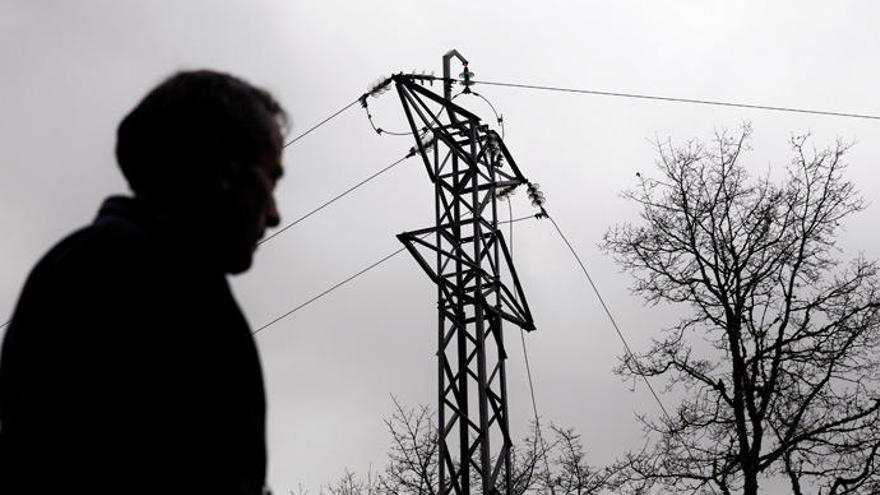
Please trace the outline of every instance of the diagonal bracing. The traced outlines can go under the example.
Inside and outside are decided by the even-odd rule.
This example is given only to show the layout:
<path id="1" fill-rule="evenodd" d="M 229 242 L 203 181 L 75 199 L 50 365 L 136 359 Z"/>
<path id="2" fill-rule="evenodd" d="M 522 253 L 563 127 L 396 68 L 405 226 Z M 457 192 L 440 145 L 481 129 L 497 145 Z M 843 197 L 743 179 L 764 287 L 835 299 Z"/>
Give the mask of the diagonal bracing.
<path id="1" fill-rule="evenodd" d="M 435 226 L 399 234 L 398 238 L 437 287 L 438 307 L 438 418 L 440 494 L 469 495 L 473 493 L 511 493 L 511 454 L 502 321 L 507 321 L 527 330 L 535 330 L 534 322 L 497 220 L 497 195 L 527 183 L 500 137 L 481 122 L 477 116 L 452 102 L 449 63 L 452 57 L 465 60 L 453 50 L 444 57 L 445 92 L 443 98 L 417 84 L 418 76 L 396 75 L 393 79 L 411 130 L 416 139 L 416 151 L 421 157 L 435 193 Z"/>

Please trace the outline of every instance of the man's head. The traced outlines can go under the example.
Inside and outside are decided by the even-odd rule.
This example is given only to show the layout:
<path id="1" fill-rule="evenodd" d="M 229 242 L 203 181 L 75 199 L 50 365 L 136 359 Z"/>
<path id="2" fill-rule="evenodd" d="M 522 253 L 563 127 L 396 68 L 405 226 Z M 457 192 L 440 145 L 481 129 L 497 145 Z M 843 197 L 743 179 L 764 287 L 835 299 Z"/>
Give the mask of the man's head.
<path id="1" fill-rule="evenodd" d="M 119 124 L 115 156 L 134 195 L 165 211 L 178 227 L 185 227 L 211 251 L 204 254 L 228 273 L 239 273 L 249 268 L 255 246 L 267 227 L 277 226 L 280 221 L 273 194 L 275 184 L 282 174 L 281 164 L 282 136 L 286 121 L 285 112 L 269 93 L 230 75 L 209 71 L 176 73 L 150 92 Z"/>

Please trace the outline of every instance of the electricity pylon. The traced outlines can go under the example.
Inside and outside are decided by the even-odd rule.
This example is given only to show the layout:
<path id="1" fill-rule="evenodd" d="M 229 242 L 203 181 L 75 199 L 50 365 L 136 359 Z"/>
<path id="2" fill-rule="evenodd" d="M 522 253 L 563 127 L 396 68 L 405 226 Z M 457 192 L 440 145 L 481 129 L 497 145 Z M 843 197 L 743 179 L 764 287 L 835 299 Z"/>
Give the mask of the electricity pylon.
<path id="1" fill-rule="evenodd" d="M 464 65 L 464 92 L 469 92 L 470 78 L 466 60 L 455 49 L 444 56 L 443 97 L 423 87 L 418 83 L 435 80 L 432 76 L 398 75 L 392 77 L 416 142 L 416 149 L 423 161 L 435 192 L 435 226 L 399 234 L 399 239 L 438 287 L 438 426 L 440 495 L 495 494 L 511 494 L 511 451 L 502 321 L 506 320 L 526 330 L 535 330 L 534 323 L 497 220 L 497 197 L 527 183 L 498 134 L 484 125 L 476 115 L 453 103 L 450 67 L 453 57 Z"/>

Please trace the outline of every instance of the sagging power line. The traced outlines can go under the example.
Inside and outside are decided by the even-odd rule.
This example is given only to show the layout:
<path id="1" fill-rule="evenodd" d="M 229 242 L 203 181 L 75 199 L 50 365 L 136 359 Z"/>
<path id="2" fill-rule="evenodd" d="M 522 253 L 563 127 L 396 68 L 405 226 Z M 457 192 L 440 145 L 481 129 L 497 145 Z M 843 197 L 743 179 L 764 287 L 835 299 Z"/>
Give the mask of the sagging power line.
<path id="1" fill-rule="evenodd" d="M 626 365 L 633 374 L 638 374 L 642 379 L 660 410 L 667 421 L 672 421 L 672 417 L 663 403 L 659 395 L 651 383 L 646 374 L 641 372 L 641 366 L 636 355 L 632 350 L 624 335 L 594 281 L 580 257 L 556 221 L 552 216 L 548 215 L 547 216 L 562 240 L 572 254 L 602 307 L 604 312 L 615 331 L 625 350 L 626 361 Z M 717 493 L 714 485 L 706 484 L 713 494 Z M 684 447 L 690 453 L 692 448 L 685 444 Z M 632 369 L 633 363 L 637 369 Z"/>
<path id="2" fill-rule="evenodd" d="M 669 102 L 740 108 L 795 113 L 875 120 L 880 120 L 880 115 L 865 113 L 834 111 L 775 105 L 746 103 L 730 101 L 667 96 L 650 94 L 565 87 L 561 86 L 469 79 L 468 85 L 480 84 L 490 86 L 588 95 Z M 369 93 L 362 95 L 299 135 L 287 142 L 284 146 L 286 148 L 325 124 L 345 111 L 364 99 Z M 376 132 L 397 135 L 406 135 L 406 133 L 393 132 L 384 130 L 375 126 L 370 115 L 370 122 Z M 413 74 L 412 78 L 444 81 L 439 77 Z M 493 105 L 492 110 L 496 115 L 498 122 L 502 127 L 503 138 L 503 119 L 495 110 Z M 449 79 L 454 84 L 465 84 L 465 79 Z M 471 91 L 474 95 L 485 99 L 481 94 Z"/>
<path id="3" fill-rule="evenodd" d="M 307 213 L 288 223 L 278 229 L 270 235 L 260 240 L 258 244 L 261 245 L 267 242 L 288 230 L 294 226 L 346 196 L 362 186 L 390 170 L 414 155 L 414 150 L 410 150 L 406 155 L 377 171 L 371 175 L 330 199 Z"/>
<path id="4" fill-rule="evenodd" d="M 337 111 L 305 131 L 284 144 L 283 148 L 286 148 L 296 142 L 341 114 L 346 110 L 350 108 L 360 101 L 360 97 L 349 103 Z"/>
<path id="5" fill-rule="evenodd" d="M 573 88 L 554 86 L 515 83 L 494 81 L 474 80 L 473 84 L 515 88 L 601 96 L 660 101 L 668 102 L 694 104 L 764 110 L 830 116 L 876 120 L 880 120 L 880 115 L 821 110 L 793 107 L 753 104 L 727 101 L 699 99 L 632 93 Z"/>
<path id="6" fill-rule="evenodd" d="M 624 348 L 627 359 L 627 367 L 631 366 L 630 361 L 636 363 L 637 368 L 639 366 L 636 357 L 593 279 L 586 268 L 580 257 L 563 232 L 554 218 L 548 215 L 548 219 L 550 220 L 556 231 L 575 259 L 586 279 L 593 291 Z M 658 394 L 646 376 L 642 375 L 643 381 L 664 415 L 669 418 L 669 414 Z M 635 375 L 636 370 L 632 370 Z"/>

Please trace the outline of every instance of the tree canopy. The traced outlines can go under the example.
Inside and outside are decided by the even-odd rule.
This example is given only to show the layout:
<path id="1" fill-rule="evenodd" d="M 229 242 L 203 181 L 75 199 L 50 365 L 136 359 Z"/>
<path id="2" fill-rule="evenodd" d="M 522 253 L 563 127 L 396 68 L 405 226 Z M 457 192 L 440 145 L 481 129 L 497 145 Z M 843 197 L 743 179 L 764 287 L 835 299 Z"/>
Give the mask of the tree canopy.
<path id="1" fill-rule="evenodd" d="M 620 489 L 634 493 L 757 493 L 760 482 L 785 480 L 793 493 L 878 493 L 877 453 L 880 443 L 880 337 L 877 263 L 860 256 L 843 262 L 836 244 L 843 220 L 867 206 L 852 183 L 844 177 L 847 144 L 840 142 L 820 150 L 811 147 L 808 135 L 791 138 L 793 155 L 782 181 L 751 174 L 744 164 L 752 129 L 745 125 L 740 132 L 718 132 L 711 142 L 659 143 L 658 178 L 640 176 L 638 186 L 623 195 L 640 206 L 640 220 L 612 228 L 605 234 L 604 247 L 634 279 L 634 291 L 651 303 L 685 304 L 691 311 L 677 324 L 663 331 L 644 354 L 626 357 L 617 371 L 624 375 L 663 376 L 682 400 L 670 416 L 644 421 L 653 441 L 644 450 L 627 454 L 620 462 Z"/>

